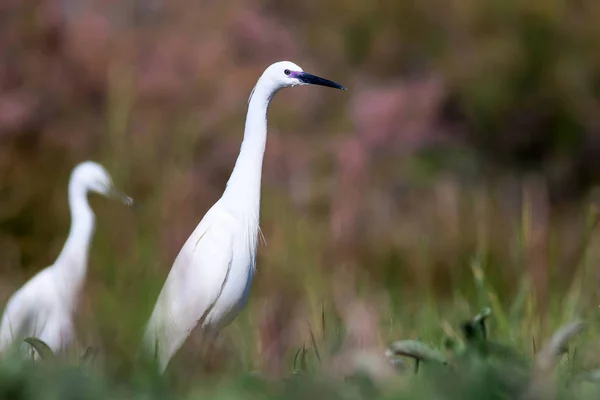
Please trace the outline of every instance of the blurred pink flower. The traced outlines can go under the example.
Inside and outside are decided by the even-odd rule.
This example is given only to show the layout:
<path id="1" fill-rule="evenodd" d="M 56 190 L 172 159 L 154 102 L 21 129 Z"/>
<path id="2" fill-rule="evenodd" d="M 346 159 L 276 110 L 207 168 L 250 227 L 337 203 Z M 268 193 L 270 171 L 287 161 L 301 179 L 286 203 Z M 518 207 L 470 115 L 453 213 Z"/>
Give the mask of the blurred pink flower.
<path id="1" fill-rule="evenodd" d="M 353 98 L 352 107 L 352 114 L 358 133 L 361 137 L 365 146 L 370 149 L 393 146 L 400 152 L 407 152 L 426 144 L 434 138 L 435 130 L 432 124 L 442 98 L 443 88 L 440 82 L 436 79 L 430 79 L 419 81 L 391 83 L 384 88 L 367 89 L 357 93 Z"/>

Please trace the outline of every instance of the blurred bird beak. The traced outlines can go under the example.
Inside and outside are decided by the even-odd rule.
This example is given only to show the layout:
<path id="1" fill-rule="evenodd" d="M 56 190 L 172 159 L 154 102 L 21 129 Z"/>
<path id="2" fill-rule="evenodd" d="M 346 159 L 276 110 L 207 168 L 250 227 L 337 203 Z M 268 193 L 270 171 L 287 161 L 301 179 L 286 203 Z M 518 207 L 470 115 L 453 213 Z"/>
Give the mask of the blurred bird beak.
<path id="1" fill-rule="evenodd" d="M 301 72 L 296 76 L 298 80 L 304 83 L 325 86 L 335 88 L 342 90 L 348 90 L 341 85 L 337 83 L 317 76 L 303 72 Z"/>
<path id="2" fill-rule="evenodd" d="M 136 204 L 134 200 L 130 197 L 124 193 L 114 188 L 110 188 L 109 192 L 109 196 L 120 201 L 124 204 L 130 207 L 135 208 Z"/>

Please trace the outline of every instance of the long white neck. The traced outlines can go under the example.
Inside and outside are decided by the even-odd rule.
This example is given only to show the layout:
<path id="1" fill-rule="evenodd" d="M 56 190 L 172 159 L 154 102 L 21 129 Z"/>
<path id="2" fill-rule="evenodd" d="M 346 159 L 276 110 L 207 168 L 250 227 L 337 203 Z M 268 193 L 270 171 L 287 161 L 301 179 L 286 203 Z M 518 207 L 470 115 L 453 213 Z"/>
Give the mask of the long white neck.
<path id="1" fill-rule="evenodd" d="M 70 301 L 74 301 L 83 286 L 87 269 L 88 254 L 91 238 L 94 232 L 95 226 L 95 216 L 87 200 L 87 189 L 81 185 L 78 181 L 71 180 L 69 184 L 69 201 L 71 217 L 71 225 L 69 234 L 65 244 L 53 267 L 57 272 L 58 283 L 64 288 L 64 296 Z"/>
<path id="2" fill-rule="evenodd" d="M 249 214 L 258 220 L 260 204 L 260 193 L 263 157 L 265 150 L 267 135 L 267 112 L 270 101 L 276 91 L 260 78 L 249 103 L 245 126 L 244 136 L 239 154 L 223 195 L 221 199 L 232 211 L 241 213 L 245 215 Z"/>

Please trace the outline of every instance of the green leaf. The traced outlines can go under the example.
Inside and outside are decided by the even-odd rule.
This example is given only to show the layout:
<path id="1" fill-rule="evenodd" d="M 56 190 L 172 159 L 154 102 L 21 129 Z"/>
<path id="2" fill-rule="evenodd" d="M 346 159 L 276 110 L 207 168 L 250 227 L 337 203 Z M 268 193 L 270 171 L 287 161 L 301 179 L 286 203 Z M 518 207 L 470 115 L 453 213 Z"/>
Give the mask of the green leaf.
<path id="1" fill-rule="evenodd" d="M 23 340 L 34 348 L 43 360 L 55 360 L 56 356 L 47 344 L 41 340 L 34 337 L 28 337 Z"/>
<path id="2" fill-rule="evenodd" d="M 585 329 L 586 325 L 583 321 L 577 320 L 566 325 L 557 330 L 543 349 L 536 355 L 536 366 L 541 370 L 547 370 L 555 364 L 558 357 L 567 351 L 568 342 Z"/>
<path id="3" fill-rule="evenodd" d="M 91 347 L 88 347 L 83 355 L 80 359 L 81 364 L 91 364 L 95 358 L 96 354 L 97 354 L 97 350 L 90 346 Z"/>
<path id="4" fill-rule="evenodd" d="M 401 356 L 410 357 L 416 360 L 428 362 L 429 361 L 439 362 L 444 364 L 447 363 L 446 359 L 441 352 L 430 347 L 420 341 L 412 340 L 402 340 L 393 343 L 386 352 L 388 356 Z"/>

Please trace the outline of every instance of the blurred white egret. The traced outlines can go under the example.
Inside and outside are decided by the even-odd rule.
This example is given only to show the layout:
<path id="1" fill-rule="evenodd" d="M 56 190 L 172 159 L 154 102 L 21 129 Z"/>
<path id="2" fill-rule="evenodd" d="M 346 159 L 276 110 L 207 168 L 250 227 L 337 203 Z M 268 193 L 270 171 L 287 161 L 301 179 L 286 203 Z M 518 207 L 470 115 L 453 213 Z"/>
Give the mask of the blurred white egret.
<path id="1" fill-rule="evenodd" d="M 55 352 L 62 350 L 70 344 L 74 337 L 72 319 L 72 315 L 76 308 L 79 295 L 84 283 L 87 266 L 88 252 L 95 225 L 95 216 L 87 200 L 87 195 L 89 191 L 120 199 L 126 205 L 133 205 L 132 199 L 114 188 L 111 177 L 103 167 L 95 162 L 87 161 L 76 166 L 72 172 L 69 183 L 68 194 L 71 217 L 71 227 L 66 243 L 54 264 L 42 270 L 34 276 L 12 295 L 6 306 L 0 327 L 0 350 L 4 350 L 14 342 L 28 336 L 36 337 L 43 341 Z"/>
<path id="2" fill-rule="evenodd" d="M 288 61 L 273 63 L 265 70 L 250 94 L 244 136 L 239 155 L 222 196 L 209 210 L 180 250 L 161 292 L 146 329 L 144 340 L 144 347 L 157 358 L 162 373 L 174 354 L 197 325 L 202 327 L 204 335 L 214 336 L 222 328 L 232 321 L 246 302 L 254 273 L 259 223 L 259 212 L 262 163 L 267 138 L 267 112 L 270 101 L 277 91 L 286 87 L 313 84 L 347 90 L 339 84 L 304 72 L 298 65 Z"/>

